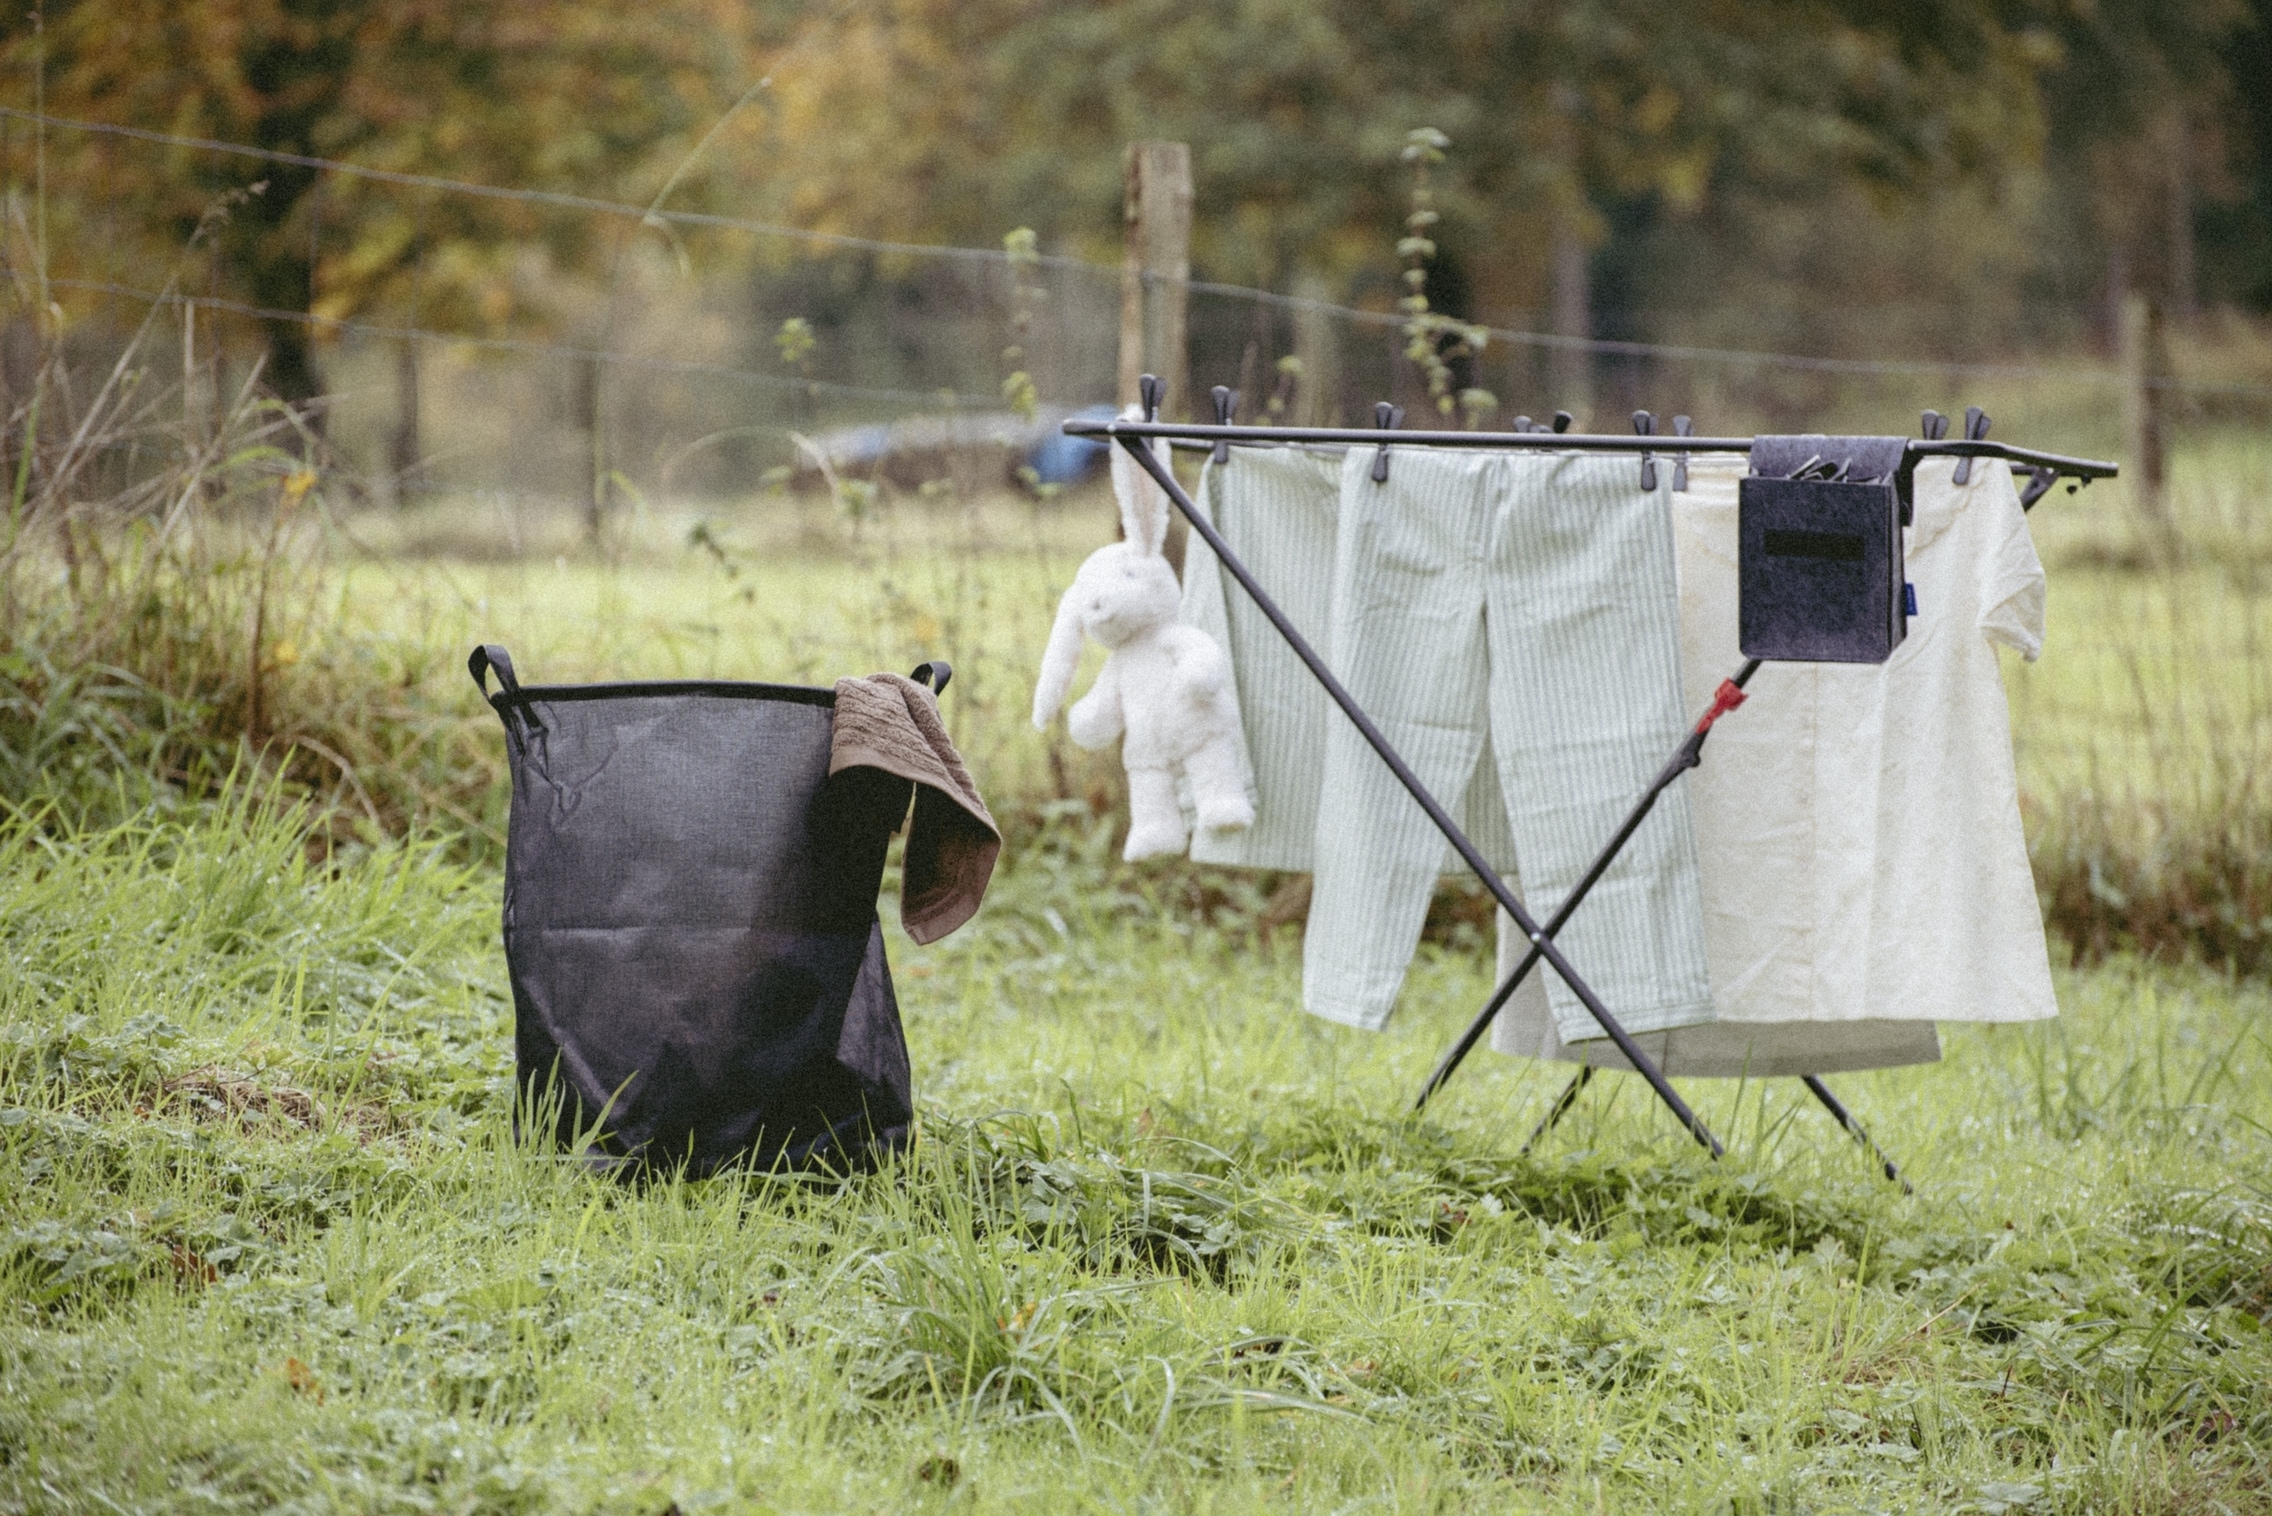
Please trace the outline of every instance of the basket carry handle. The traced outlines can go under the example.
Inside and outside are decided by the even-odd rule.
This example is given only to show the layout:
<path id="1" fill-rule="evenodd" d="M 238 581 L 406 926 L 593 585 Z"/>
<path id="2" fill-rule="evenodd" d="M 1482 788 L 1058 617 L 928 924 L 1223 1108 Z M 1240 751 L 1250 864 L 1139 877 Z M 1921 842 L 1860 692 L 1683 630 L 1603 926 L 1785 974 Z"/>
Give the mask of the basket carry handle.
<path id="1" fill-rule="evenodd" d="M 523 736 L 530 731 L 542 731 L 542 726 L 521 699 L 521 687 L 515 673 L 510 655 L 503 646 L 493 645 L 478 645 L 469 656 L 468 669 L 485 701 L 498 711 L 511 735 Z M 502 687 L 499 695 L 491 697 L 486 677 L 493 668 Z"/>
<path id="2" fill-rule="evenodd" d="M 486 678 L 493 667 L 496 671 L 505 699 L 518 700 L 520 688 L 509 652 L 500 645 L 480 645 L 473 650 L 468 659 L 468 669 L 485 701 L 491 701 Z"/>

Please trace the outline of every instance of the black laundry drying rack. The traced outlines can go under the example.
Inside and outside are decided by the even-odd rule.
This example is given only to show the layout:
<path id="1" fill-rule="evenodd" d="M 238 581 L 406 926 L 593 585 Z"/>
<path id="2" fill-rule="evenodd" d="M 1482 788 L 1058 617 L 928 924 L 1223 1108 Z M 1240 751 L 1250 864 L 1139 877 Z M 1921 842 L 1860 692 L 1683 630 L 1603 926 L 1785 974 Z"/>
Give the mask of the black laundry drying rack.
<path id="1" fill-rule="evenodd" d="M 1721 684 L 1717 696 L 1547 923 L 1538 923 L 1198 507 L 1149 444 L 1155 440 L 1206 449 L 1222 460 L 1229 445 L 1338 445 L 1378 448 L 1372 477 L 1385 480 L 1394 447 L 1525 450 L 1639 454 L 1643 488 L 1654 488 L 1656 454 L 1668 454 L 1683 477 L 1689 454 L 1751 453 L 1753 438 L 1692 436 L 1688 417 L 1674 417 L 1672 435 L 1659 435 L 1650 412 L 1634 412 L 1634 436 L 1572 432 L 1569 413 L 1557 412 L 1550 426 L 1519 418 L 1514 432 L 1402 430 L 1403 410 L 1384 401 L 1375 406 L 1375 429 L 1234 425 L 1237 393 L 1219 385 L 1212 392 L 1215 424 L 1160 422 L 1157 413 L 1164 386 L 1154 375 L 1140 381 L 1144 421 L 1068 419 L 1063 432 L 1119 444 L 1158 485 L 1532 945 L 1435 1068 L 1414 1104 L 1418 1111 L 1451 1076 L 1531 970 L 1542 961 L 1560 977 L 1627 1061 L 1698 1143 L 1717 1160 L 1725 1148 L 1557 947 L 1554 938 L 1675 778 L 1700 762 L 1703 745 L 1715 721 L 1740 705 L 1761 660 L 1751 659 Z M 1961 476 L 1974 458 L 2002 459 L 2028 472 L 2022 507 L 2030 508 L 2062 478 L 2070 489 L 2119 474 L 2117 464 L 1988 442 L 1989 418 L 1976 407 L 1967 412 L 1963 437 L 1947 438 L 1947 417 L 1925 411 L 1922 437 L 1907 442 L 1895 475 L 1905 523 L 1916 464 L 1926 457 L 1956 456 Z M 1806 1087 L 1881 1166 L 1887 1178 L 1908 1187 L 1896 1167 L 1818 1076 L 1801 1076 Z M 1596 1070 L 1584 1063 L 1524 1145 L 1526 1150 L 1565 1113 Z"/>

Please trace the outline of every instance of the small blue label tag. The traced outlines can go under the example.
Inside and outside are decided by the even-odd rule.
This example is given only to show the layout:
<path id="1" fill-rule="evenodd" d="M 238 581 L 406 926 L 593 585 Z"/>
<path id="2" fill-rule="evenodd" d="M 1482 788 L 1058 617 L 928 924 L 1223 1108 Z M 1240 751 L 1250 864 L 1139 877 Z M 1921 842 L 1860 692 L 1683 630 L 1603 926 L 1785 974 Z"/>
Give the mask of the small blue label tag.
<path id="1" fill-rule="evenodd" d="M 1903 592 L 1905 617 L 1915 617 L 1918 613 L 1917 598 L 1914 583 L 1905 581 Z"/>

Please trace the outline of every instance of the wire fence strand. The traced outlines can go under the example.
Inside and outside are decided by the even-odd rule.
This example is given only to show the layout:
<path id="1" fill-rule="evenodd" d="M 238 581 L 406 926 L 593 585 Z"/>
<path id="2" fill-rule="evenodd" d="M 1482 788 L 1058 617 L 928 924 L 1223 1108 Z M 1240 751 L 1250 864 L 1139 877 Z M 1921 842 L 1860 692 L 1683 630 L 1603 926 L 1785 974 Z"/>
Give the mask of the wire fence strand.
<path id="1" fill-rule="evenodd" d="M 176 384 L 183 422 L 203 416 L 287 324 L 315 335 L 308 364 L 340 466 L 411 494 L 598 501 L 622 487 L 689 498 L 741 499 L 765 481 L 826 472 L 921 490 L 952 474 L 959 488 L 1014 489 L 1079 479 L 1096 459 L 1059 435 L 1059 457 L 1044 457 L 1056 418 L 1116 403 L 1126 307 L 1123 267 L 1083 257 L 888 240 L 545 189 L 505 186 L 0 105 L 0 121 L 89 136 L 97 149 L 50 159 L 45 193 L 77 195 L 91 208 L 88 233 L 59 248 L 45 286 L 81 310 L 99 302 L 184 313 L 148 337 L 127 321 L 72 323 L 74 350 L 103 367 L 138 343 L 136 363 Z M 2272 426 L 2272 393 L 2243 347 L 2216 351 L 2214 375 L 2140 377 L 2100 358 L 1936 357 L 1848 349 L 1848 354 L 1560 334 L 1492 323 L 1457 377 L 1477 425 L 1569 409 L 1583 430 L 1620 430 L 1644 408 L 1719 433 L 1888 431 L 1888 416 L 1979 405 L 1996 413 L 1999 435 L 2079 455 L 2119 453 L 2142 391 L 2154 391 L 2167 426 L 2224 433 Z M 1241 422 L 1363 426 L 1383 398 L 1423 416 L 1434 401 L 1409 353 L 1410 321 L 1397 310 L 1213 280 L 1150 278 L 1184 292 L 1192 413 L 1215 381 L 1242 392 Z M 335 191 L 348 179 L 375 185 L 352 215 L 383 213 L 396 192 L 424 226 L 438 196 L 463 196 L 660 231 L 670 251 L 623 263 L 606 287 L 621 320 L 592 321 L 596 285 L 541 258 L 513 267 L 509 292 L 485 262 L 439 306 L 422 262 L 404 300 L 334 287 L 337 260 L 362 251 Z M 259 298 L 229 280 L 221 249 L 200 244 L 190 262 L 108 234 L 102 180 L 122 154 L 205 154 L 313 171 L 305 235 L 310 304 Z M 1740 311 L 1659 312 L 1657 332 L 1732 321 Z"/>
<path id="2" fill-rule="evenodd" d="M 709 212 L 661 209 L 571 193 L 477 183 L 114 123 L 89 121 L 0 106 L 0 117 L 49 127 L 300 167 L 397 186 L 608 216 L 633 222 L 741 232 L 836 251 L 1011 267 L 1005 250 L 861 237 Z M 2037 381 L 2119 387 L 2139 382 L 2116 367 L 1979 362 L 1932 358 L 1856 358 L 1579 336 L 1485 325 L 1490 341 L 1526 348 L 1678 362 L 1763 367 L 1835 375 Z M 1224 282 L 1190 279 L 1176 281 L 1148 272 L 1140 276 L 1148 283 L 1179 283 L 1190 292 L 1250 302 L 1289 313 L 1310 313 L 1373 328 L 1402 330 L 1406 316 Z M 2157 376 L 2143 381 L 2156 388 L 2192 394 L 2272 399 L 2272 385 Z M 1062 254 L 1028 255 L 1039 266 L 1118 280 L 1119 268 Z M 392 327 L 390 335 L 448 336 L 453 340 L 495 345 L 501 340 Z M 540 347 L 528 350 L 615 360 L 623 356 Z M 267 319 L 291 319 L 291 312 L 237 311 Z M 760 377 L 726 370 L 721 377 Z"/>
<path id="3" fill-rule="evenodd" d="M 592 348 L 527 339 L 467 335 L 414 326 L 384 325 L 293 310 L 261 307 L 223 297 L 150 291 L 112 282 L 58 277 L 50 279 L 51 286 L 110 295 L 147 304 L 212 310 L 264 321 L 287 321 L 317 329 L 389 341 L 409 341 L 582 362 L 596 362 L 656 372 L 725 379 L 775 390 L 970 408 L 999 405 L 997 397 L 961 395 L 951 390 L 913 390 L 858 386 L 688 360 L 660 358 L 619 349 Z"/>

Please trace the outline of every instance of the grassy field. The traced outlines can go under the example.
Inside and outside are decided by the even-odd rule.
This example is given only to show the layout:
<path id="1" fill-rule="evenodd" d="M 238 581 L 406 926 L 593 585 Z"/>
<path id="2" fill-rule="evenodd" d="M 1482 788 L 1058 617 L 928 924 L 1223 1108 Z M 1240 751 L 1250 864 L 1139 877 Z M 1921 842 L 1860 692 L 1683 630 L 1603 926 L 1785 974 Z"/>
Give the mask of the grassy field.
<path id="1" fill-rule="evenodd" d="M 468 540 L 434 522 L 373 523 L 354 552 L 339 553 L 337 633 L 352 649 L 391 648 L 393 665 L 407 669 L 437 648 L 455 651 L 454 662 L 418 672 L 439 677 L 434 703 L 477 711 L 462 652 L 478 640 L 505 644 L 528 682 L 563 682 L 604 677 L 724 677 L 827 684 L 842 676 L 945 657 L 957 670 L 949 701 L 957 741 L 991 790 L 1007 795 L 1053 794 L 1057 764 L 1104 776 L 1118 767 L 1030 729 L 1031 683 L 1059 596 L 1083 556 L 1115 530 L 1109 497 L 1086 494 L 1041 508 L 998 496 L 971 505 L 905 507 L 854 530 L 818 498 L 782 496 L 715 519 L 681 515 L 628 522 L 609 559 L 598 559 L 570 535 L 519 554 L 483 557 L 468 548 L 495 543 L 494 529 Z"/>
<path id="2" fill-rule="evenodd" d="M 9 838 L 0 909 L 0 1178 L 6 1258 L 0 1330 L 0 1510 L 90 1510 L 1247 1509 L 2262 1510 L 2272 1432 L 2272 1230 L 2266 993 L 2201 972 L 2120 965 L 2062 981 L 2067 1018 L 2047 1028 L 1954 1031 L 1943 1067 L 1840 1079 L 1840 1088 L 1917 1181 L 1913 1198 L 1884 1183 L 1793 1084 L 1691 1086 L 1731 1153 L 1708 1164 L 1627 1078 L 1604 1081 L 1530 1162 L 1511 1154 L 1555 1082 L 1534 1066 L 1485 1057 L 1419 1122 L 1399 1114 L 1433 1053 L 1485 987 L 1479 953 L 1427 948 L 1402 1020 L 1377 1038 L 1308 1021 L 1295 1010 L 1298 952 L 1169 914 L 1079 829 L 1027 848 L 976 928 L 927 951 L 893 940 L 926 1115 L 905 1165 L 839 1187 L 728 1180 L 627 1190 L 509 1140 L 509 1011 L 494 943 L 494 878 L 413 850 L 378 850 L 331 874 L 310 871 L 291 822 L 238 807 L 55 845 L 21 829 Z"/>
<path id="3" fill-rule="evenodd" d="M 1192 870 L 1114 861 L 1114 766 L 1027 726 L 1028 679 L 1058 588 L 1111 526 L 1100 500 L 935 502 L 851 525 L 813 501 L 629 524 L 603 563 L 554 522 L 485 521 L 462 509 L 348 523 L 272 671 L 278 730 L 396 731 L 315 792 L 369 829 L 324 853 L 254 785 L 85 830 L 29 813 L 0 844 L 0 1510 L 694 1511 L 712 1509 L 2245 1511 L 2272 1508 L 2272 996 L 2261 979 L 2121 954 L 2060 978 L 2064 1018 L 2048 1027 L 1950 1030 L 1943 1065 L 1836 1081 L 1918 1188 L 1888 1186 L 1793 1082 L 1688 1086 L 1731 1152 L 1709 1164 L 1628 1078 L 1602 1080 L 1529 1161 L 1512 1155 L 1560 1081 L 1553 1069 L 1481 1055 L 1420 1121 L 1402 1114 L 1434 1055 L 1488 989 L 1482 943 L 1456 928 L 1425 945 L 1395 1026 L 1367 1036 L 1298 1013 L 1299 937 L 1262 926 L 1261 885 L 1225 881 L 1195 910 Z M 892 937 L 924 1116 L 918 1146 L 897 1168 L 835 1187 L 733 1179 L 626 1190 L 510 1140 L 510 1040 L 493 861 L 498 735 L 461 671 L 472 641 L 510 645 L 529 679 L 692 674 L 817 680 L 944 655 L 958 664 L 947 716 L 1019 839 L 977 924 L 928 950 Z M 2046 659 L 2011 676 L 2032 825 L 2043 836 L 2101 811 L 2126 826 L 2253 816 L 2246 777 L 2267 743 L 2258 540 L 2240 497 L 2191 490 L 2184 560 L 2146 573 L 2117 496 L 2104 486 L 2038 523 L 2054 582 Z M 380 759 L 449 781 L 413 844 L 389 841 Z"/>
<path id="4" fill-rule="evenodd" d="M 961 671 L 947 701 L 958 741 L 1016 827 L 1031 803 L 1082 799 L 1101 812 L 1118 808 L 1118 763 L 1028 727 L 1030 680 L 1057 596 L 1082 554 L 1112 532 L 1109 504 L 1090 494 L 1038 507 L 1007 500 L 903 506 L 853 529 L 813 498 L 761 502 L 702 525 L 708 548 L 688 545 L 695 517 L 651 517 L 628 525 L 612 562 L 597 561 L 561 526 L 552 541 L 502 543 L 496 523 L 440 515 L 375 525 L 334 582 L 342 647 L 314 656 L 315 687 L 415 688 L 419 710 L 466 713 L 427 753 L 447 752 L 444 776 L 465 792 L 455 810 L 428 813 L 458 823 L 478 809 L 492 838 L 502 835 L 496 738 L 457 671 L 462 649 L 481 639 L 506 642 L 529 678 L 713 675 L 813 681 L 945 655 Z M 2054 925 L 2094 959 L 2110 951 L 2194 954 L 2253 973 L 2272 969 L 2272 798 L 2258 780 L 2272 758 L 2272 538 L 2250 504 L 2272 487 L 2272 455 L 2236 444 L 2183 453 L 2177 479 L 2179 550 L 2173 562 L 2139 525 L 2119 484 L 2046 499 L 2033 520 L 2051 578 L 2047 651 L 2035 666 L 2005 658 L 2034 861 Z"/>

